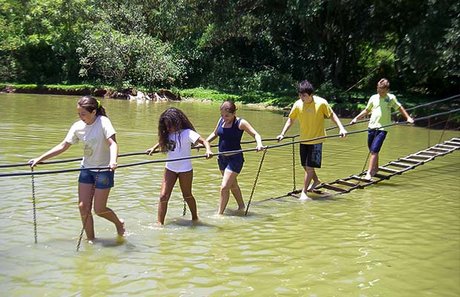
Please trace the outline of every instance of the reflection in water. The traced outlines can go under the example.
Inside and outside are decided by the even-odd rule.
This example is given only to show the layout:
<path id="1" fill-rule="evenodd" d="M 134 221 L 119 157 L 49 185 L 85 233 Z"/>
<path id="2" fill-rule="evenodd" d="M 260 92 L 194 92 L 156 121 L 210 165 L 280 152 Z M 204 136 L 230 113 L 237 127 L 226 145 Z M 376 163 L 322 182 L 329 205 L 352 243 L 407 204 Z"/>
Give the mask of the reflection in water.
<path id="1" fill-rule="evenodd" d="M 171 197 L 165 227 L 154 225 L 164 164 L 152 164 L 118 169 L 108 205 L 115 208 L 126 222 L 127 234 L 124 244 L 118 244 L 111 224 L 95 217 L 97 241 L 92 245 L 83 242 L 79 252 L 74 252 L 81 226 L 77 205 L 77 173 L 35 176 L 37 206 L 38 244 L 34 244 L 30 177 L 1 178 L 0 235 L 0 295 L 15 296 L 45 295 L 58 296 L 157 296 L 232 296 L 236 295 L 265 296 L 289 295 L 312 296 L 453 296 L 459 295 L 460 267 L 460 184 L 458 151 L 374 186 L 343 195 L 302 203 L 291 197 L 274 198 L 301 187 L 303 176 L 295 146 L 295 181 L 292 166 L 292 147 L 268 150 L 247 217 L 236 214 L 236 201 L 230 200 L 226 216 L 216 216 L 221 178 L 215 158 L 194 160 L 194 192 L 197 200 L 200 221 L 192 225 L 189 213 L 182 217 L 183 201 L 179 190 L 175 189 Z M 0 163 L 22 163 L 62 140 L 67 130 L 77 117 L 74 97 L 0 94 L 2 101 L 0 133 Z M 121 153 L 142 151 L 156 143 L 157 117 L 169 104 L 154 104 L 142 105 L 128 101 L 104 100 L 103 104 L 116 129 Z M 330 139 L 324 144 L 323 167 L 318 172 L 324 182 L 361 172 L 367 155 L 366 135 L 356 134 L 343 139 Z M 400 126 L 392 128 L 382 150 L 380 162 L 383 164 L 428 146 L 428 138 L 437 140 L 443 132 L 413 127 Z M 184 110 L 194 123 L 199 133 L 206 136 L 215 127 L 219 114 L 219 104 L 182 102 L 171 104 Z M 243 108 L 238 109 L 238 115 L 249 120 L 264 138 L 275 137 L 285 122 L 280 113 Z M 246 153 L 244 169 L 239 180 L 246 202 L 249 198 L 262 154 Z M 120 164 L 165 158 L 162 154 L 152 156 L 136 156 L 120 158 Z M 78 167 L 78 161 L 70 164 L 42 165 L 35 170 L 48 170 Z M 80 157 L 81 147 L 70 148 L 61 158 Z M 444 133 L 443 140 L 460 135 L 457 131 Z M 357 130 L 366 126 L 351 127 Z"/>

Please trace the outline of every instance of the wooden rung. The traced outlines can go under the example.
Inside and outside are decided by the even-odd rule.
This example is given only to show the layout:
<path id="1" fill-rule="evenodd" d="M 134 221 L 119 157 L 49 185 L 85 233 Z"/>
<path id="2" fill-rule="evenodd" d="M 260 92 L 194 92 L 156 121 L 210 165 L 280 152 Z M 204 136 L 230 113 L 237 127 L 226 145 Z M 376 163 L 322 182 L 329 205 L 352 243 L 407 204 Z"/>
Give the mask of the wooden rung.
<path id="1" fill-rule="evenodd" d="M 410 158 L 421 159 L 426 160 L 431 159 L 431 156 L 425 156 L 419 155 L 419 153 L 411 155 L 407 156 Z"/>
<path id="2" fill-rule="evenodd" d="M 429 156 L 437 156 L 440 154 L 436 152 L 424 151 L 422 151 L 417 154 L 423 154 Z"/>
<path id="3" fill-rule="evenodd" d="M 447 141 L 443 144 L 448 144 L 449 146 L 453 146 L 458 148 L 460 147 L 460 143 L 449 141 Z"/>
<path id="4" fill-rule="evenodd" d="M 416 160 L 412 160 L 407 158 L 401 158 L 397 160 L 400 161 L 401 161 L 414 164 L 420 164 L 421 162 Z"/>
<path id="5" fill-rule="evenodd" d="M 339 187 L 333 186 L 329 184 L 325 183 L 321 185 L 323 186 L 321 187 L 338 192 L 345 193 L 349 192 L 351 190 L 346 190 Z"/>
<path id="6" fill-rule="evenodd" d="M 336 181 L 336 183 L 344 185 L 351 187 L 358 187 L 358 184 L 357 184 L 350 182 L 340 179 Z"/>
<path id="7" fill-rule="evenodd" d="M 430 150 L 443 153 L 448 153 L 450 150 L 440 148 L 434 147 L 433 147 L 428 150 Z"/>
<path id="8" fill-rule="evenodd" d="M 368 180 L 363 177 L 357 175 L 353 175 L 349 177 L 352 179 L 355 179 L 360 181 L 362 182 L 369 183 L 369 184 L 374 182 L 372 180 Z"/>
<path id="9" fill-rule="evenodd" d="M 393 169 L 386 167 L 381 166 L 380 165 L 379 170 L 386 172 L 393 173 L 402 173 L 400 172 L 402 171 Z"/>
<path id="10" fill-rule="evenodd" d="M 386 180 L 390 179 L 390 176 L 384 175 L 377 173 L 374 175 L 374 177 L 382 179 L 386 179 Z"/>
<path id="11" fill-rule="evenodd" d="M 406 168 L 411 168 L 414 166 L 407 164 L 401 163 L 399 162 L 393 161 L 388 164 L 390 164 L 397 167 L 405 168 L 408 169 Z"/>
<path id="12" fill-rule="evenodd" d="M 451 151 L 449 150 L 453 150 L 457 148 L 458 147 L 452 146 L 451 146 L 443 144 L 440 144 L 435 147 L 445 149 Z"/>

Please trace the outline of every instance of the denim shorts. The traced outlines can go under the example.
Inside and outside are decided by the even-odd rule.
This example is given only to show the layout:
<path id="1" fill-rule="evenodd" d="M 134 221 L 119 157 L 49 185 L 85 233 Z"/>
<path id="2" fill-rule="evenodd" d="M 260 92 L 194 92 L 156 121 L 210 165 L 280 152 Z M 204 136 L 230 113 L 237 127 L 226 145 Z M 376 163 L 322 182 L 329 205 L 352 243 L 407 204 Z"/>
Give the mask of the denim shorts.
<path id="1" fill-rule="evenodd" d="M 95 188 L 100 189 L 105 189 L 110 188 L 114 186 L 114 171 L 109 170 L 99 171 L 94 171 L 86 169 L 81 169 L 78 181 L 81 183 L 88 184 L 95 184 Z"/>
<path id="2" fill-rule="evenodd" d="M 302 144 L 301 142 L 300 147 L 300 151 L 301 165 L 304 167 L 321 168 L 322 154 L 322 143 L 316 144 Z"/>
<path id="3" fill-rule="evenodd" d="M 370 152 L 373 153 L 377 153 L 380 151 L 387 134 L 387 131 L 382 130 L 370 129 L 368 131 L 368 147 Z"/>
<path id="4" fill-rule="evenodd" d="M 226 169 L 236 173 L 240 173 L 242 169 L 244 161 L 244 158 L 242 153 L 238 153 L 236 154 L 228 156 L 220 155 L 219 154 L 218 161 L 219 169 L 222 171 L 226 170 Z"/>

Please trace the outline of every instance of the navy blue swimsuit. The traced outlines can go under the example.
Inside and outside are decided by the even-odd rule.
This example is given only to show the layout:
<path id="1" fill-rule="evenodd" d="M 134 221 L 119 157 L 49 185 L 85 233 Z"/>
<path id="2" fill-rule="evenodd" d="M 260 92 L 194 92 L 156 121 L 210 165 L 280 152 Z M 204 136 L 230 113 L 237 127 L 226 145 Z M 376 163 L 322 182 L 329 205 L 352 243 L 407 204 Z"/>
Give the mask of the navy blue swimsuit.
<path id="1" fill-rule="evenodd" d="M 237 150 L 241 150 L 241 142 L 242 136 L 244 131 L 239 129 L 240 119 L 235 119 L 233 122 L 231 127 L 227 128 L 222 127 L 224 123 L 223 119 L 221 118 L 218 124 L 217 134 L 219 137 L 219 152 L 224 152 Z M 218 160 L 217 159 L 220 171 L 229 170 L 233 172 L 240 173 L 242 169 L 244 161 L 243 153 L 241 152 L 227 156 L 219 155 Z"/>
<path id="2" fill-rule="evenodd" d="M 241 150 L 241 142 L 242 136 L 244 131 L 239 129 L 240 119 L 235 118 L 233 122 L 231 127 L 227 128 L 222 127 L 224 123 L 221 117 L 218 124 L 217 134 L 219 137 L 219 151 L 222 152 L 237 150 Z"/>

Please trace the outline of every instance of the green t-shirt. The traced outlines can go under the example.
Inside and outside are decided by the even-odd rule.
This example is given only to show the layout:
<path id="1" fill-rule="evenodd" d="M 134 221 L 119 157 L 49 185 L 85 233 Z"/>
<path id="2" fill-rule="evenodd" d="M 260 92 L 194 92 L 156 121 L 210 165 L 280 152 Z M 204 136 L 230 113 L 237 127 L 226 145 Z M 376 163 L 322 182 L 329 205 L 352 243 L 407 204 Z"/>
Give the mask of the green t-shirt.
<path id="1" fill-rule="evenodd" d="M 370 129 L 379 128 L 383 130 L 382 126 L 388 125 L 392 123 L 391 118 L 392 109 L 397 110 L 401 105 L 393 94 L 388 93 L 385 97 L 382 97 L 378 94 L 371 96 L 369 100 L 367 105 L 366 110 L 371 113 L 371 115 L 368 126 Z"/>

